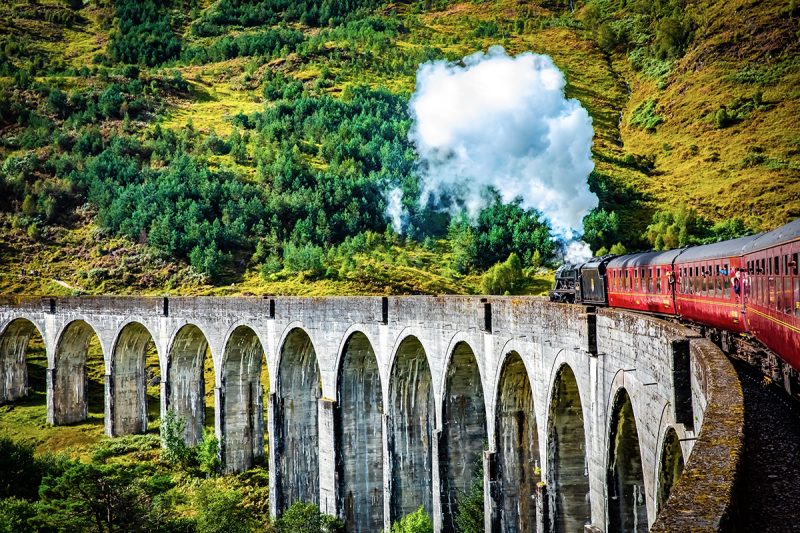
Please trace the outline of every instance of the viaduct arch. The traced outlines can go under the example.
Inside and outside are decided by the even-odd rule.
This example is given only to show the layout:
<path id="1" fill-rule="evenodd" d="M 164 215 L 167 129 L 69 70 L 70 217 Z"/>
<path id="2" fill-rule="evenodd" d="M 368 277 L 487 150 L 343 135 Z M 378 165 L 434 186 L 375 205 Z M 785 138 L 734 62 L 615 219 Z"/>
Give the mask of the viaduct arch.
<path id="1" fill-rule="evenodd" d="M 213 368 L 214 430 L 222 442 L 221 456 L 226 472 L 244 471 L 269 448 L 271 511 L 277 515 L 296 500 L 317 503 L 325 513 L 341 515 L 350 531 L 378 531 L 421 505 L 433 516 L 436 531 L 454 532 L 460 494 L 482 484 L 487 532 L 655 530 L 691 515 L 686 494 L 713 483 L 721 499 L 701 512 L 723 518 L 728 511 L 738 455 L 732 448 L 729 462 L 713 468 L 730 473 L 730 484 L 703 473 L 705 459 L 723 442 L 736 449 L 736 420 L 719 424 L 720 404 L 736 406 L 742 394 L 729 363 L 711 344 L 683 328 L 640 315 L 613 310 L 554 304 L 535 298 L 414 297 L 256 298 L 133 298 L 111 297 L 41 298 L 0 298 L 0 402 L 13 401 L 26 393 L 25 348 L 31 335 L 40 331 L 48 356 L 48 423 L 75 423 L 86 417 L 85 369 L 89 339 L 96 335 L 104 355 L 106 431 L 111 436 L 147 431 L 145 354 L 152 342 L 159 357 L 162 418 L 171 410 L 186 420 L 185 440 L 192 445 L 200 440 L 206 423 L 205 375 Z"/>

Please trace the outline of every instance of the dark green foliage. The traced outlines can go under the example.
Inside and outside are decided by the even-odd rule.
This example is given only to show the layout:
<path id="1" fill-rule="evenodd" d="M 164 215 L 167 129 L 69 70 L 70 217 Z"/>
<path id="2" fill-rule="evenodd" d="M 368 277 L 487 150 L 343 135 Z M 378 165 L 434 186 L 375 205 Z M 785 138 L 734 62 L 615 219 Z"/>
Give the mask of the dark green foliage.
<path id="1" fill-rule="evenodd" d="M 215 485 L 205 484 L 198 488 L 195 502 L 198 509 L 197 528 L 197 533 L 246 533 L 259 530 L 251 512 L 243 506 L 243 495 L 236 490 L 226 491 L 220 491 Z"/>
<path id="2" fill-rule="evenodd" d="M 591 246 L 591 250 L 596 251 L 602 248 L 608 248 L 620 240 L 620 227 L 619 218 L 616 212 L 609 212 L 601 208 L 593 209 L 583 220 L 584 230 L 582 240 Z"/>
<path id="3" fill-rule="evenodd" d="M 162 421 L 160 427 L 160 434 L 163 445 L 162 454 L 162 458 L 172 465 L 178 465 L 185 466 L 191 461 L 191 451 L 186 445 L 184 440 L 185 420 L 177 415 L 174 410 L 170 409 Z"/>
<path id="4" fill-rule="evenodd" d="M 28 530 L 36 515 L 36 508 L 34 504 L 24 499 L 13 497 L 0 499 L 0 533 L 17 533 Z"/>
<path id="5" fill-rule="evenodd" d="M 203 36 L 224 34 L 225 26 L 233 25 L 245 27 L 268 26 L 284 22 L 299 22 L 311 26 L 335 26 L 360 13 L 367 12 L 384 4 L 386 0 L 220 0 L 214 4 L 192 28 L 194 34 Z"/>
<path id="6" fill-rule="evenodd" d="M 523 209 L 519 200 L 504 205 L 497 196 L 494 201 L 479 214 L 476 223 L 471 225 L 466 219 L 455 219 L 451 226 L 450 235 L 460 232 L 471 232 L 471 237 L 463 236 L 459 239 L 469 247 L 464 251 L 467 264 L 484 270 L 499 262 L 504 261 L 513 253 L 518 254 L 523 264 L 530 264 L 536 252 L 539 252 L 541 258 L 551 259 L 555 251 L 555 247 L 548 224 L 535 209 Z"/>
<path id="7" fill-rule="evenodd" d="M 301 502 L 295 502 L 277 519 L 274 525 L 277 533 L 344 533 L 344 525 L 342 521 L 332 516 L 322 514 L 317 506 L 313 504 L 308 504 Z"/>
<path id="8" fill-rule="evenodd" d="M 36 498 L 42 475 L 41 465 L 34 458 L 33 447 L 17 443 L 7 437 L 0 437 L 0 499 L 7 498 L 14 496 L 20 498 L 31 500 Z"/>
<path id="9" fill-rule="evenodd" d="M 685 0 L 637 0 L 630 2 L 609 2 L 605 0 L 589 0 L 584 11 L 584 25 L 591 31 L 599 45 L 607 51 L 617 50 L 628 51 L 631 63 L 637 70 L 641 70 L 654 79 L 663 78 L 669 72 L 669 64 L 664 62 L 681 57 L 692 39 L 696 24 L 692 19 Z"/>
<path id="10" fill-rule="evenodd" d="M 728 106 L 721 107 L 713 116 L 713 120 L 716 127 L 720 129 L 727 127 L 742 121 L 750 114 L 756 111 L 768 109 L 770 105 L 763 103 L 763 92 L 757 91 L 750 97 L 738 97 L 731 102 Z"/>
<path id="11" fill-rule="evenodd" d="M 664 120 L 662 116 L 656 113 L 657 102 L 653 100 L 647 100 L 640 103 L 633 111 L 629 120 L 630 125 L 644 130 L 652 133 Z"/>
<path id="12" fill-rule="evenodd" d="M 588 180 L 590 190 L 598 196 L 599 206 L 584 218 L 585 234 L 583 238 L 595 252 L 602 248 L 608 249 L 616 243 L 620 243 L 631 250 L 646 249 L 650 245 L 642 235 L 641 228 L 649 224 L 653 215 L 653 211 L 648 198 L 629 185 L 623 185 L 608 175 L 593 171 Z M 649 164 L 632 157 L 637 167 L 646 169 Z"/>
<path id="13" fill-rule="evenodd" d="M 661 211 L 654 214 L 652 222 L 647 228 L 645 236 L 654 248 L 659 250 L 676 248 L 691 245 L 711 243 L 740 237 L 752 232 L 743 221 L 735 218 L 712 225 L 709 221 L 701 216 L 692 208 L 683 205 L 674 211 Z"/>
<path id="14" fill-rule="evenodd" d="M 460 494 L 457 500 L 454 520 L 458 533 L 482 533 L 485 531 L 484 524 L 484 475 L 482 457 L 477 462 L 476 467 L 474 470 L 472 483 L 467 491 Z"/>
<path id="15" fill-rule="evenodd" d="M 150 66 L 159 65 L 179 56 L 181 49 L 181 42 L 172 30 L 169 14 L 153 0 L 115 0 L 118 27 L 109 45 L 108 50 L 113 60 L 117 62 L 139 64 Z"/>
<path id="16" fill-rule="evenodd" d="M 115 464 L 99 465 L 91 463 L 87 464 L 75 462 L 59 476 L 48 476 L 43 479 L 40 491 L 40 508 L 38 518 L 46 529 L 69 530 L 91 530 L 100 531 L 157 529 L 148 526 L 160 518 L 152 515 L 158 506 L 153 506 L 154 499 L 166 489 L 163 478 L 152 476 L 152 467 L 144 464 L 133 466 Z"/>
<path id="17" fill-rule="evenodd" d="M 276 28 L 261 31 L 257 33 L 232 36 L 225 36 L 215 41 L 209 46 L 195 46 L 186 48 L 182 54 L 182 59 L 188 62 L 199 64 L 222 61 L 243 56 L 261 56 L 265 58 L 288 55 L 305 39 L 302 32 L 287 28 Z"/>
<path id="18" fill-rule="evenodd" d="M 292 272 L 304 272 L 313 277 L 318 277 L 322 275 L 324 271 L 323 264 L 325 253 L 321 247 L 312 244 L 298 245 L 289 242 L 284 245 L 284 263 L 287 269 Z"/>

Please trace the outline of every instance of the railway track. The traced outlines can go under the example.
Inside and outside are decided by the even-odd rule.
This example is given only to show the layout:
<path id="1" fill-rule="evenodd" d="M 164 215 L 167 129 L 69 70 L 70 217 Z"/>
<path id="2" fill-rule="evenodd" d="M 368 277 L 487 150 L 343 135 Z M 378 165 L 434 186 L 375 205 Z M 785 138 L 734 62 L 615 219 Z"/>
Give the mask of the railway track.
<path id="1" fill-rule="evenodd" d="M 738 530 L 757 532 L 800 532 L 800 405 L 775 384 L 741 361 L 733 360 L 743 388 L 745 405 L 745 449 L 738 487 Z"/>

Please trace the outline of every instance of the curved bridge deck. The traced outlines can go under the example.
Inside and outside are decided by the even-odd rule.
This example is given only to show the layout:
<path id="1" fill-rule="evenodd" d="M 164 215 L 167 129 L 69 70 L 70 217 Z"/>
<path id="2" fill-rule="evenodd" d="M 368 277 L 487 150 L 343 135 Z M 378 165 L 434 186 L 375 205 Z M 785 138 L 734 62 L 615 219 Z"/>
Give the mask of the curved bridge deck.
<path id="1" fill-rule="evenodd" d="M 90 339 L 97 336 L 105 362 L 105 428 L 109 435 L 143 432 L 147 427 L 145 351 L 152 340 L 160 361 L 162 418 L 170 409 L 186 421 L 186 442 L 198 442 L 205 423 L 203 361 L 210 352 L 214 373 L 214 421 L 226 471 L 246 470 L 263 453 L 268 436 L 272 511 L 277 514 L 297 499 L 317 503 L 327 513 L 342 515 L 351 531 L 377 531 L 422 505 L 433 516 L 437 531 L 453 531 L 459 496 L 483 469 L 486 531 L 540 531 L 681 529 L 688 524 L 711 530 L 725 527 L 742 444 L 741 389 L 732 367 L 715 347 L 686 329 L 640 315 L 590 307 L 554 304 L 535 298 L 420 297 L 252 298 L 139 298 L 117 297 L 37 298 L 0 298 L 0 401 L 12 401 L 26 392 L 25 350 L 30 336 L 39 331 L 47 350 L 48 423 L 74 423 L 86 417 L 86 354 Z M 693 507 L 691 495 L 706 492 L 705 505 Z M 269 391 L 265 391 L 260 378 L 265 364 L 269 374 Z"/>

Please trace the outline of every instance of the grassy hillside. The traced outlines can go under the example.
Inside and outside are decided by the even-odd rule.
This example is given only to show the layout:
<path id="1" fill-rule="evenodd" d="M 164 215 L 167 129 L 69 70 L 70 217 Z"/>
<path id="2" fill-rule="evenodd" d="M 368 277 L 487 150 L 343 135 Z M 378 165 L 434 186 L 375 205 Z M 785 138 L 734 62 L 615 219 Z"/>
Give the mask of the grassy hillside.
<path id="1" fill-rule="evenodd" d="M 714 238 L 711 224 L 740 219 L 737 231 L 768 229 L 800 216 L 800 131 L 796 124 L 800 103 L 800 10 L 789 2 L 576 1 L 574 13 L 565 1 L 408 2 L 354 1 L 324 12 L 322 3 L 172 1 L 145 14 L 125 12 L 126 2 L 91 1 L 82 3 L 45 0 L 0 5 L 0 159 L 0 250 L 1 292 L 241 294 L 429 293 L 480 292 L 484 269 L 515 251 L 526 269 L 514 291 L 541 292 L 548 282 L 532 252 L 550 266 L 558 260 L 551 245 L 514 242 L 510 234 L 484 245 L 478 229 L 465 229 L 447 216 L 419 209 L 412 214 L 415 230 L 401 237 L 386 228 L 382 184 L 399 181 L 411 194 L 418 185 L 404 104 L 413 90 L 418 64 L 433 59 L 455 60 L 498 43 L 514 54 L 526 51 L 549 54 L 567 77 L 567 96 L 579 99 L 593 119 L 595 172 L 588 178 L 604 212 L 587 224 L 587 239 L 597 248 L 622 242 L 629 250 L 651 246 L 643 234 L 657 212 L 693 208 L 702 219 L 698 238 Z M 537 219 L 536 212 L 487 217 L 509 227 Z"/>

